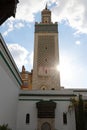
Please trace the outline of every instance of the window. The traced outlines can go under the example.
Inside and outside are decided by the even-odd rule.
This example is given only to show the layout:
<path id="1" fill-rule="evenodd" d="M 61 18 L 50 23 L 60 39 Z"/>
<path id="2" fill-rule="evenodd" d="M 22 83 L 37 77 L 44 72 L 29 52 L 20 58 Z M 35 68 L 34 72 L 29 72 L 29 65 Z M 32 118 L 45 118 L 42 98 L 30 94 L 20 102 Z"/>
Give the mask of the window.
<path id="1" fill-rule="evenodd" d="M 47 63 L 47 58 L 45 60 Z"/>
<path id="2" fill-rule="evenodd" d="M 51 90 L 55 90 L 55 88 L 51 88 Z"/>
<path id="3" fill-rule="evenodd" d="M 23 81 L 23 83 L 24 87 L 28 87 L 28 81 Z"/>
<path id="4" fill-rule="evenodd" d="M 28 79 L 28 74 L 25 74 L 25 79 Z"/>
<path id="5" fill-rule="evenodd" d="M 45 46 L 46 51 L 47 50 L 47 46 Z"/>
<path id="6" fill-rule="evenodd" d="M 27 113 L 26 116 L 26 124 L 29 124 L 30 122 L 30 114 Z"/>
<path id="7" fill-rule="evenodd" d="M 63 113 L 63 123 L 66 124 L 67 124 L 67 113 Z"/>
<path id="8" fill-rule="evenodd" d="M 45 74 L 47 74 L 47 68 L 45 71 Z"/>

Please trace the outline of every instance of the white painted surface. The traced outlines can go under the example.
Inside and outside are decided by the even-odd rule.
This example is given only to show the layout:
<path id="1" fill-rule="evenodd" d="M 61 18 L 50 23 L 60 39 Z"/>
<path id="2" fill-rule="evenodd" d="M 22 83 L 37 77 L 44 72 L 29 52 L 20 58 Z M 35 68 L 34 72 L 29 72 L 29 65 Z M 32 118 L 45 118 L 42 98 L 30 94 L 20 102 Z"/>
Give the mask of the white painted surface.
<path id="1" fill-rule="evenodd" d="M 31 102 L 27 101 L 19 101 L 19 105 L 18 103 L 19 106 L 18 109 L 17 124 L 17 130 L 37 130 L 37 113 L 36 102 L 34 101 L 29 101 Z M 30 123 L 28 124 L 26 124 L 26 114 L 29 113 L 30 115 Z"/>
<path id="2" fill-rule="evenodd" d="M 43 95 L 38 96 L 34 95 L 36 96 L 20 96 L 19 99 L 20 99 L 19 101 L 17 121 L 17 130 L 37 130 L 37 121 L 38 123 L 37 112 L 36 103 L 40 101 L 41 100 L 45 100 L 45 101 L 47 100 L 48 101 L 52 99 L 55 103 L 56 101 L 55 117 L 55 129 L 58 130 L 76 130 L 75 121 L 75 116 L 74 109 L 70 114 L 68 111 L 68 106 L 70 105 L 70 101 L 68 100 L 72 97 L 66 96 L 41 96 Z M 65 126 L 63 123 L 63 112 L 67 113 L 67 123 Z M 30 115 L 30 122 L 28 126 L 25 122 L 26 118 L 26 114 L 29 113 Z M 35 92 L 35 91 L 30 91 L 32 92 L 28 91 L 21 91 L 21 94 L 25 93 L 28 94 L 35 94 L 34 92 Z M 64 92 L 63 90 L 61 93 L 56 91 L 51 91 L 49 92 L 48 92 L 50 94 L 54 93 L 58 94 L 57 93 L 63 94 Z M 38 94 L 42 94 L 46 92 L 47 93 L 47 92 L 48 91 L 36 91 L 36 92 L 37 95 Z M 72 94 L 72 92 L 69 91 L 65 91 L 66 94 L 69 94 L 69 92 Z M 67 101 L 64 101 L 65 100 Z"/>
<path id="3" fill-rule="evenodd" d="M 60 130 L 76 130 L 75 118 L 75 114 L 74 110 L 70 113 L 69 114 L 68 107 L 70 104 L 70 102 L 68 101 L 60 101 L 55 103 L 57 103 L 56 111 L 55 122 L 55 129 Z M 63 121 L 63 112 L 67 114 L 67 124 L 64 124 Z"/>
<path id="4" fill-rule="evenodd" d="M 4 62 L 0 56 L 0 125 L 4 124 L 8 124 L 8 125 L 12 130 L 16 130 L 16 123 L 17 113 L 18 99 L 19 87 L 17 82 L 14 78 L 14 77 L 7 66 Z"/>

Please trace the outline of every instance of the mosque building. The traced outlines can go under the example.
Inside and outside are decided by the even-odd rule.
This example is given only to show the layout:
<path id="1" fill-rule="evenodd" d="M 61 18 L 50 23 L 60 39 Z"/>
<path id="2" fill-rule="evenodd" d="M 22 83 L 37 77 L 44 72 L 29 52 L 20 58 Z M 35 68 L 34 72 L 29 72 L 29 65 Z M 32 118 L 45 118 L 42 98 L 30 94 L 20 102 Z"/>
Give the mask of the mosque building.
<path id="1" fill-rule="evenodd" d="M 34 55 L 33 68 L 30 72 L 26 71 L 25 67 L 23 65 L 22 68 L 22 72 L 19 72 L 15 63 L 8 49 L 2 36 L 0 34 L 0 102 L 1 106 L 0 113 L 0 124 L 8 124 L 11 129 L 12 127 L 12 130 L 80 130 L 81 127 L 82 129 L 83 130 L 87 130 L 87 90 L 81 89 L 66 89 L 62 87 L 61 88 L 60 77 L 60 73 L 57 69 L 57 68 L 59 64 L 59 45 L 58 40 L 59 42 L 58 31 L 58 24 L 57 22 L 53 23 L 51 20 L 51 12 L 46 5 L 45 9 L 42 10 L 41 15 L 41 23 L 35 22 L 34 41 Z"/>

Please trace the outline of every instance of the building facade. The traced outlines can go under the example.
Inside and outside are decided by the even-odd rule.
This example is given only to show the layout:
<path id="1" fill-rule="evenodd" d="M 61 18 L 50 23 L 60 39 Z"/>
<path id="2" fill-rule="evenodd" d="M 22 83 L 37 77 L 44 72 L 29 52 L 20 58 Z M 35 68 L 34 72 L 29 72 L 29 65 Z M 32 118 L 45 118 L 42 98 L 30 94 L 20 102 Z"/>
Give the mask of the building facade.
<path id="1" fill-rule="evenodd" d="M 25 67 L 23 65 L 22 70 L 20 74 L 11 55 L 1 35 L 0 36 L 0 125 L 4 124 L 8 124 L 11 129 L 12 127 L 12 130 L 87 130 L 87 90 L 73 89 L 65 89 L 61 87 L 60 82 L 60 74 L 58 70 L 57 71 L 57 67 L 59 63 L 59 57 L 58 36 L 58 24 L 56 23 L 52 23 L 51 18 L 51 11 L 47 8 L 47 4 L 45 8 L 41 13 L 41 22 L 39 23 L 35 23 L 35 28 L 34 49 L 34 57 L 33 70 L 30 72 L 26 71 Z"/>
<path id="2" fill-rule="evenodd" d="M 41 13 L 41 22 L 39 23 L 35 22 L 34 45 L 34 58 L 32 76 L 32 84 L 31 91 L 28 86 L 26 91 L 25 92 L 26 86 L 22 87 L 22 89 L 19 94 L 18 112 L 17 119 L 17 130 L 30 130 L 28 129 L 35 130 L 62 130 L 60 129 L 67 130 L 76 130 L 75 117 L 75 111 L 69 112 L 70 99 L 75 97 L 75 94 L 70 90 L 62 90 L 60 83 L 60 74 L 57 68 L 59 64 L 59 59 L 58 30 L 58 24 L 56 23 L 52 23 L 51 18 L 51 11 L 47 8 L 47 4 L 45 8 Z M 27 71 L 26 73 L 24 66 L 22 69 L 22 75 L 24 74 L 26 79 L 26 77 Z"/>
<path id="3" fill-rule="evenodd" d="M 72 90 L 37 90 L 27 91 L 21 90 L 19 94 L 18 112 L 17 119 L 17 130 L 30 130 L 28 129 L 35 130 L 62 130 L 60 129 L 67 130 L 76 130 L 75 116 L 75 112 L 74 109 L 73 109 L 69 111 L 69 107 L 71 103 L 70 99 L 75 97 L 75 96 Z"/>
<path id="4" fill-rule="evenodd" d="M 2 25 L 6 20 L 12 16 L 15 17 L 17 5 L 19 2 L 18 0 L 0 0 L 0 25 Z"/>
<path id="5" fill-rule="evenodd" d="M 18 103 L 18 97 L 19 91 L 21 87 L 20 87 L 22 84 L 22 80 L 20 74 L 14 61 L 6 45 L 4 40 L 1 35 L 0 33 L 0 125 L 7 124 L 8 124 L 9 127 L 13 129 L 11 130 L 15 130 L 16 128 L 17 111 Z"/>

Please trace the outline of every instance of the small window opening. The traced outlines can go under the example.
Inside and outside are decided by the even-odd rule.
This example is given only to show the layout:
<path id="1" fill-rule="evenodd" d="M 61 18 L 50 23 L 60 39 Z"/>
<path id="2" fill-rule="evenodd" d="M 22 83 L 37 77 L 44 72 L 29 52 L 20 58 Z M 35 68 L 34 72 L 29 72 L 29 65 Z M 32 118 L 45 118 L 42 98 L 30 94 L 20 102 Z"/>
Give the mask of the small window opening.
<path id="1" fill-rule="evenodd" d="M 26 114 L 26 124 L 29 124 L 30 122 L 30 114 Z"/>
<path id="2" fill-rule="evenodd" d="M 63 113 L 63 123 L 66 124 L 67 124 L 67 113 Z"/>
<path id="3" fill-rule="evenodd" d="M 47 58 L 45 60 L 47 63 Z"/>
<path id="4" fill-rule="evenodd" d="M 45 71 L 45 74 L 47 74 L 47 68 Z"/>
<path id="5" fill-rule="evenodd" d="M 55 88 L 51 88 L 51 90 L 55 90 Z"/>
<path id="6" fill-rule="evenodd" d="M 24 87 L 28 87 L 28 82 L 29 81 L 25 80 L 23 82 Z"/>
<path id="7" fill-rule="evenodd" d="M 47 47 L 44 48 L 47 50 Z"/>

